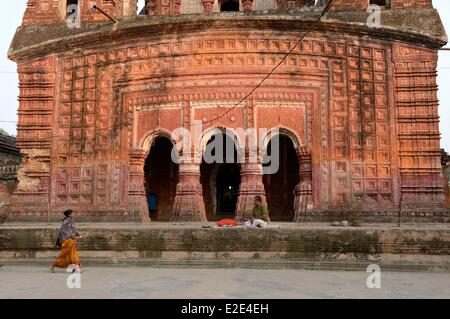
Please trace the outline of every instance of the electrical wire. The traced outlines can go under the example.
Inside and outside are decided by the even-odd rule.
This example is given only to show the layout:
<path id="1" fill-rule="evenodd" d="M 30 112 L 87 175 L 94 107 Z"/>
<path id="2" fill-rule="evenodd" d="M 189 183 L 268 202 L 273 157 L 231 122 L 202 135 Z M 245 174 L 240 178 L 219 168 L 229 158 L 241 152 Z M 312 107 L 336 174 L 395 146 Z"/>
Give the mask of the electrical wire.
<path id="1" fill-rule="evenodd" d="M 300 37 L 295 44 L 282 58 L 264 78 L 247 94 L 238 102 L 226 111 L 210 120 L 202 122 L 202 125 L 208 124 L 212 122 L 216 121 L 225 116 L 235 109 L 243 102 L 247 100 L 257 89 L 261 87 L 268 78 L 282 65 L 289 55 L 291 55 L 294 51 L 300 44 L 313 30 L 317 24 L 321 22 L 322 19 L 328 12 L 334 4 L 335 0 L 330 0 L 327 5 L 322 11 L 318 19 L 314 21 L 306 31 Z M 17 123 L 17 121 L 0 121 L 0 123 Z M 13 72 L 0 72 L 1 73 L 15 73 Z"/>
<path id="2" fill-rule="evenodd" d="M 327 5 L 323 10 L 317 20 L 313 22 L 303 35 L 302 35 L 296 43 L 283 57 L 279 62 L 253 89 L 238 102 L 232 107 L 226 111 L 210 120 L 202 122 L 202 125 L 208 124 L 217 120 L 228 114 L 236 108 L 243 102 L 247 100 L 258 88 L 262 86 L 267 79 L 282 65 L 288 56 L 292 54 L 292 53 L 300 44 L 307 35 L 312 32 L 316 25 L 316 24 L 320 23 L 322 19 L 327 13 L 334 4 L 335 0 L 330 0 Z"/>

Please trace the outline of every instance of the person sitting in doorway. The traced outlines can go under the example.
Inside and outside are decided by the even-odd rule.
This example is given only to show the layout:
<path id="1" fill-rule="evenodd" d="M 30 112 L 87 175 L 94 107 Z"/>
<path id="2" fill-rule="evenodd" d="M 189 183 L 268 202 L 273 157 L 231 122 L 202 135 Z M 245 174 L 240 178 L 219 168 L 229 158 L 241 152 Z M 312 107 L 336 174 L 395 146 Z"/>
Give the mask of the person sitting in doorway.
<path id="1" fill-rule="evenodd" d="M 267 226 L 270 221 L 268 207 L 267 209 L 267 205 L 263 204 L 261 196 L 255 196 L 254 203 L 255 207 L 253 209 L 253 213 L 251 219 L 245 222 L 245 226 L 249 228 L 262 228 Z"/>

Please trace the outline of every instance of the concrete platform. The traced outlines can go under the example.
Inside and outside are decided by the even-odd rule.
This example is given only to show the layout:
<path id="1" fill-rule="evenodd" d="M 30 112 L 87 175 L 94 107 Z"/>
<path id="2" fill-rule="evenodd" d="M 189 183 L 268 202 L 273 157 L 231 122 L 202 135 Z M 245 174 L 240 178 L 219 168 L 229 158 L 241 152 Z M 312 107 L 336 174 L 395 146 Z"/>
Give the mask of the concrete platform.
<path id="1" fill-rule="evenodd" d="M 242 227 L 231 229 L 215 228 L 213 223 L 197 224 L 151 223 L 147 224 L 77 224 L 77 230 L 83 237 L 77 242 L 83 264 L 94 266 L 128 266 L 221 268 L 226 267 L 255 268 L 330 269 L 341 270 L 363 270 L 370 264 L 375 263 L 389 270 L 428 271 L 437 271 L 450 272 L 450 224 L 411 225 L 406 224 L 399 228 L 391 224 L 370 225 L 363 227 L 337 227 L 321 224 L 272 223 L 270 228 L 262 229 L 246 229 Z M 53 248 L 60 224 L 16 224 L 9 223 L 0 225 L 0 263 L 10 265 L 49 265 L 58 252 Z"/>

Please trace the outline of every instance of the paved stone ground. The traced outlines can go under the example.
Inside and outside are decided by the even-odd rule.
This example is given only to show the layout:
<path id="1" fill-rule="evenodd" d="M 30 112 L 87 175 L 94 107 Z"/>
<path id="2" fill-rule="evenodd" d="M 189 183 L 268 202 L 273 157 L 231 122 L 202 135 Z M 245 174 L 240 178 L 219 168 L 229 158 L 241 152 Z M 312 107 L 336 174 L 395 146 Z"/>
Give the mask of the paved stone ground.
<path id="1" fill-rule="evenodd" d="M 160 298 L 164 299 L 179 298 L 205 299 L 210 298 L 274 298 L 279 299 L 296 298 L 443 298 L 450 299 L 450 275 L 445 273 L 433 273 L 381 272 L 381 289 L 367 289 L 366 282 L 368 272 L 289 270 L 221 269 L 195 269 L 108 267 L 98 267 L 86 268 L 81 275 L 81 289 L 66 289 L 66 279 L 68 275 L 62 271 L 53 274 L 43 267 L 3 266 L 0 270 L 0 298 Z"/>

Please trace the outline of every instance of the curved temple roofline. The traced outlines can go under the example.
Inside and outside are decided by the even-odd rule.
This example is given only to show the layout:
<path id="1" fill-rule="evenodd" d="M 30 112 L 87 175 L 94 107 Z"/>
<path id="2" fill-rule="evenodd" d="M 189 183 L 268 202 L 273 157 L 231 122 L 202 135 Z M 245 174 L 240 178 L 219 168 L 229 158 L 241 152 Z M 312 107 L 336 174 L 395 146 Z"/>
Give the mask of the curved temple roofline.
<path id="1" fill-rule="evenodd" d="M 273 30 L 284 32 L 302 32 L 307 25 L 318 18 L 322 10 L 318 8 L 311 8 L 284 12 L 274 11 L 253 12 L 249 14 L 238 12 L 217 13 L 206 15 L 150 16 L 139 16 L 133 19 L 121 20 L 116 24 L 108 22 L 90 23 L 83 23 L 80 28 L 70 29 L 64 22 L 50 25 L 28 26 L 18 28 L 8 53 L 9 59 L 16 60 L 32 58 L 73 49 L 94 46 L 104 43 L 127 41 L 131 38 L 139 38 L 165 36 L 193 32 L 206 31 L 216 29 L 234 29 L 251 30 L 255 28 Z M 336 33 L 375 37 L 389 41 L 397 41 L 415 44 L 435 49 L 444 46 L 447 42 L 447 36 L 438 13 L 435 9 L 406 10 L 386 11 L 382 16 L 382 28 L 369 28 L 366 23 L 368 14 L 364 12 L 331 12 L 327 14 L 317 28 L 318 32 Z"/>

